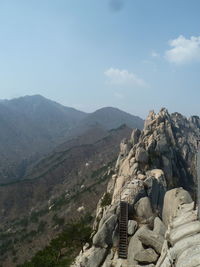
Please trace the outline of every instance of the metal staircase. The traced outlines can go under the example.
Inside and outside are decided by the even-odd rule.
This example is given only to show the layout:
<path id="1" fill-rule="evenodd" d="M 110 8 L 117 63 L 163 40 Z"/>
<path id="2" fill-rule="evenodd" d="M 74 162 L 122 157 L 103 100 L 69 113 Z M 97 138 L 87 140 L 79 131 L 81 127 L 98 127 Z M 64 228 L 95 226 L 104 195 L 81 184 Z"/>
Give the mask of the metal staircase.
<path id="1" fill-rule="evenodd" d="M 128 203 L 124 201 L 121 201 L 120 204 L 120 210 L 119 227 L 119 253 L 118 251 L 119 258 L 127 259 L 127 252 L 128 240 L 127 236 L 128 220 Z"/>

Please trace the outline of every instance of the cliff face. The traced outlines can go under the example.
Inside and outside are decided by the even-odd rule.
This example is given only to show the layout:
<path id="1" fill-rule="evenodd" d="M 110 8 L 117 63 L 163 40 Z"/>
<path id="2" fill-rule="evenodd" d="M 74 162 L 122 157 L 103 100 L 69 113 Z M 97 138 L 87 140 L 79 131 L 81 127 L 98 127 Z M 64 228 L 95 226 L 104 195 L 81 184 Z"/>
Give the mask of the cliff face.
<path id="1" fill-rule="evenodd" d="M 178 113 L 169 114 L 167 110 L 164 108 L 157 114 L 150 112 L 145 122 L 143 131 L 138 130 L 134 130 L 131 136 L 130 140 L 123 140 L 120 146 L 120 153 L 116 165 L 116 171 L 108 185 L 107 191 L 99 202 L 97 209 L 96 219 L 94 225 L 94 235 L 91 247 L 85 246 L 84 251 L 77 258 L 73 266 L 97 267 L 101 266 L 105 267 L 114 266 L 154 266 L 159 263 L 157 266 L 172 266 L 170 261 L 169 265 L 162 265 L 160 258 L 163 245 L 166 239 L 168 243 L 172 242 L 168 238 L 169 232 L 174 216 L 177 216 L 180 206 L 191 202 L 195 196 L 196 170 L 196 159 L 197 141 L 200 131 L 200 119 L 196 115 L 188 119 Z M 128 203 L 128 240 L 127 259 L 120 259 L 118 256 L 119 242 L 119 231 L 120 205 L 121 201 Z M 112 201 L 106 205 L 102 205 L 107 196 L 112 196 Z M 168 227 L 168 235 L 164 233 Z"/>

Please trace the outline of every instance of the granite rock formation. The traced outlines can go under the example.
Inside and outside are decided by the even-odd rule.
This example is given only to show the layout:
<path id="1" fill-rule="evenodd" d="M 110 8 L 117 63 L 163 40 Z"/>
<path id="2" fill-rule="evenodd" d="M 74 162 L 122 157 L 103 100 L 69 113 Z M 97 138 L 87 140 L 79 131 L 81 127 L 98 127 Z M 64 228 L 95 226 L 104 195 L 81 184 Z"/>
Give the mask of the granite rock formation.
<path id="1" fill-rule="evenodd" d="M 196 159 L 197 141 L 200 129 L 200 119 L 196 115 L 188 119 L 178 113 L 174 113 L 170 115 L 166 109 L 162 108 L 158 115 L 151 111 L 146 119 L 143 131 L 138 130 L 134 130 L 131 136 L 130 140 L 123 140 L 120 146 L 120 151 L 116 166 L 116 171 L 109 183 L 106 192 L 112 196 L 112 200 L 111 204 L 104 207 L 100 206 L 101 200 L 100 200 L 97 208 L 96 219 L 94 225 L 94 233 L 92 245 L 89 249 L 85 247 L 83 252 L 79 254 L 72 266 L 81 267 L 101 267 L 122 267 L 157 266 L 161 267 L 168 266 L 186 266 L 188 267 L 197 266 L 200 262 L 197 256 L 200 249 L 199 235 L 200 231 L 200 224 L 196 219 L 196 211 L 193 209 L 194 205 L 193 200 L 196 194 L 195 190 L 196 178 Z M 129 206 L 128 229 L 128 248 L 127 259 L 120 259 L 118 256 L 119 234 L 118 226 L 120 201 L 128 202 Z M 192 250 L 192 259 L 190 264 L 187 257 Z"/>

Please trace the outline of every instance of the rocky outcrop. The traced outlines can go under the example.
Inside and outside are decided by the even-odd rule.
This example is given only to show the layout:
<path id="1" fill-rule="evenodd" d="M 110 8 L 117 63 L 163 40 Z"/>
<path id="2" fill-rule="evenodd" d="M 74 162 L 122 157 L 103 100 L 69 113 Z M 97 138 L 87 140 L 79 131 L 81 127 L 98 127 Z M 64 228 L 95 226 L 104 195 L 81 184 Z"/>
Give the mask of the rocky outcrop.
<path id="1" fill-rule="evenodd" d="M 181 242 L 182 235 L 187 236 L 190 234 L 199 233 L 199 224 L 195 222 L 195 213 L 188 210 L 192 214 L 187 213 L 184 209 L 185 218 L 182 213 L 182 222 L 186 223 L 188 228 L 180 227 L 181 222 L 179 216 L 173 219 L 178 214 L 180 207 L 190 205 L 195 194 L 194 188 L 195 182 L 195 167 L 196 140 L 199 134 L 200 119 L 197 117 L 186 118 L 178 113 L 171 114 L 164 108 L 157 114 L 150 112 L 145 122 L 144 131 L 134 130 L 129 141 L 125 140 L 121 143 L 119 156 L 116 165 L 116 171 L 111 180 L 108 186 L 108 192 L 113 195 L 111 205 L 104 207 L 98 207 L 95 223 L 96 234 L 93 238 L 93 248 L 94 250 L 100 247 L 107 249 L 105 260 L 99 266 L 107 267 L 116 266 L 122 267 L 157 266 L 173 266 L 171 265 L 155 265 L 166 259 L 164 253 L 169 250 L 168 245 L 169 241 L 175 247 L 173 251 L 174 255 L 180 252 L 180 247 L 176 247 L 176 242 Z M 128 238 L 128 256 L 126 260 L 118 258 L 118 251 L 119 234 L 118 230 L 119 210 L 119 205 L 120 201 L 126 201 L 129 205 Z M 174 232 L 169 229 L 175 227 L 179 227 L 180 231 Z M 82 266 L 76 260 L 74 266 Z M 87 267 L 93 267 L 91 264 Z M 182 241 L 183 246 L 186 244 Z"/>
<path id="2" fill-rule="evenodd" d="M 194 204 L 193 202 L 189 204 L 181 204 L 179 205 L 169 223 L 165 242 L 163 246 L 161 255 L 155 267 L 177 266 L 175 267 L 194 267 L 200 265 L 200 259 L 199 255 L 200 249 L 200 223 L 197 219 L 197 212 L 194 208 Z"/>
<path id="3" fill-rule="evenodd" d="M 176 188 L 167 192 L 165 195 L 164 205 L 162 217 L 163 221 L 167 227 L 171 219 L 176 213 L 178 208 L 181 204 L 185 204 L 193 202 L 192 201 L 192 199 L 189 193 L 185 190 L 181 188 Z"/>

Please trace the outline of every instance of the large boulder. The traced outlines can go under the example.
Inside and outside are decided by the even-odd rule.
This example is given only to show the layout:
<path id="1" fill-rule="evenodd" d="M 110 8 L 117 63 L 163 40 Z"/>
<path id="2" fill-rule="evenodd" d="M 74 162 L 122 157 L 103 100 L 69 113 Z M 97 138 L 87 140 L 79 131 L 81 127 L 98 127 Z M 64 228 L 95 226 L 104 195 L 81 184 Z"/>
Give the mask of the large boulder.
<path id="1" fill-rule="evenodd" d="M 129 220 L 128 223 L 128 235 L 132 236 L 136 231 L 137 230 L 137 226 L 138 226 L 136 221 L 132 220 Z"/>
<path id="2" fill-rule="evenodd" d="M 131 135 L 131 141 L 132 145 L 133 145 L 137 144 L 141 133 L 142 132 L 138 129 L 134 129 Z"/>
<path id="3" fill-rule="evenodd" d="M 135 154 L 136 161 L 140 162 L 141 163 L 148 163 L 148 154 L 146 150 L 142 147 L 138 147 L 136 151 L 136 156 Z"/>
<path id="4" fill-rule="evenodd" d="M 164 198 L 164 203 L 162 217 L 164 224 L 167 226 L 172 219 L 176 214 L 179 206 L 180 205 L 193 202 L 192 201 L 192 199 L 188 191 L 187 191 L 182 188 L 177 188 L 167 191 Z"/>
<path id="5" fill-rule="evenodd" d="M 90 249 L 86 249 L 83 254 L 82 251 L 78 256 L 75 261 L 71 266 L 72 267 L 101 267 L 103 262 L 106 257 L 108 253 L 108 250 L 104 248 L 97 248 L 93 246 Z"/>
<path id="6" fill-rule="evenodd" d="M 99 223 L 99 228 L 101 228 L 108 219 L 113 215 L 119 215 L 118 207 L 119 206 L 115 204 L 113 205 L 104 207 L 103 215 Z"/>
<path id="7" fill-rule="evenodd" d="M 135 234 L 135 235 L 131 237 L 128 247 L 128 267 L 130 264 L 130 266 L 134 264 L 137 264 L 137 260 L 136 262 L 135 257 L 139 252 L 144 251 L 144 248 L 141 241 L 139 240 L 138 236 L 140 233 L 142 231 L 148 227 L 144 226 L 139 229 L 138 230 Z"/>
<path id="8" fill-rule="evenodd" d="M 107 219 L 103 225 L 99 228 L 97 233 L 94 235 L 93 240 L 93 244 L 97 247 L 106 248 L 112 246 L 113 240 L 113 232 L 115 228 L 117 221 L 117 216 L 115 215 L 111 215 L 111 217 Z"/>
<path id="9" fill-rule="evenodd" d="M 148 229 L 145 229 L 139 233 L 138 236 L 139 240 L 143 243 L 142 244 L 148 247 L 154 248 L 157 253 L 160 254 L 161 254 L 162 247 L 164 242 L 164 237 Z"/>
<path id="10" fill-rule="evenodd" d="M 180 267 L 196 266 L 200 266 L 200 244 L 193 246 L 185 250 L 179 257 L 177 261 L 177 265 L 175 266 Z"/>
<path id="11" fill-rule="evenodd" d="M 150 201 L 148 197 L 142 197 L 144 198 L 140 198 L 140 199 L 134 206 L 136 214 L 136 216 L 137 216 L 144 219 L 148 219 L 153 216 L 153 214 Z"/>
<path id="12" fill-rule="evenodd" d="M 154 226 L 153 230 L 155 233 L 160 235 L 164 237 L 165 236 L 166 228 L 166 227 L 159 217 L 156 217 L 154 220 Z"/>
<path id="13" fill-rule="evenodd" d="M 158 254 L 151 248 L 148 248 L 144 250 L 139 252 L 135 255 L 135 260 L 136 260 L 140 263 L 152 263 L 156 262 L 158 258 Z"/>
<path id="14" fill-rule="evenodd" d="M 145 232 L 149 229 L 145 225 L 138 229 L 138 230 L 135 234 L 130 240 L 128 248 L 128 266 L 139 266 L 139 264 L 150 263 L 154 263 L 158 259 L 158 255 L 154 250 L 152 247 L 146 248 L 145 246 L 145 249 L 140 239 L 140 236 L 144 236 L 142 235 L 147 233 Z"/>
<path id="15" fill-rule="evenodd" d="M 154 169 L 152 170 L 151 170 L 146 173 L 147 177 L 147 178 L 144 183 L 148 197 L 150 198 L 151 204 L 154 211 L 158 211 L 162 216 L 162 212 L 164 197 L 166 190 L 166 182 L 164 174 L 162 170 L 160 169 Z"/>
<path id="16" fill-rule="evenodd" d="M 102 266 L 102 262 L 103 262 L 107 254 L 107 250 L 104 248 L 97 248 L 93 247 L 91 251 L 91 255 L 90 253 L 89 257 L 85 258 L 85 261 L 82 266 L 87 267 L 94 267 L 94 266 L 98 267 Z"/>
<path id="17" fill-rule="evenodd" d="M 195 235 L 199 233 L 200 233 L 200 222 L 198 221 L 193 221 L 188 223 L 187 223 L 180 226 L 172 230 L 171 231 L 169 237 L 170 243 L 173 245 L 177 242 L 185 237 Z"/>

